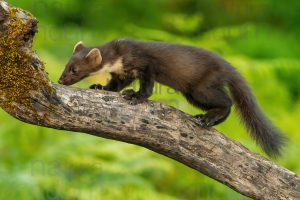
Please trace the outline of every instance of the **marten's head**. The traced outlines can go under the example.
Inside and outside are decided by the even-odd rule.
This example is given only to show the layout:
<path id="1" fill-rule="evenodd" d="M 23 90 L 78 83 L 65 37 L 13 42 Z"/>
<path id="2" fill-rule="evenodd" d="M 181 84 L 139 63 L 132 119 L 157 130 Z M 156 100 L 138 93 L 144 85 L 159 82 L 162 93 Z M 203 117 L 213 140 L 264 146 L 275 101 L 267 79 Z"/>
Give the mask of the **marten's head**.
<path id="1" fill-rule="evenodd" d="M 99 70 L 101 67 L 102 58 L 100 50 L 97 48 L 89 48 L 85 47 L 83 43 L 81 42 L 80 42 L 75 45 L 74 49 L 73 54 L 65 68 L 65 69 L 58 82 L 61 84 L 66 85 L 71 85 L 76 83 L 85 78 L 91 74 Z"/>

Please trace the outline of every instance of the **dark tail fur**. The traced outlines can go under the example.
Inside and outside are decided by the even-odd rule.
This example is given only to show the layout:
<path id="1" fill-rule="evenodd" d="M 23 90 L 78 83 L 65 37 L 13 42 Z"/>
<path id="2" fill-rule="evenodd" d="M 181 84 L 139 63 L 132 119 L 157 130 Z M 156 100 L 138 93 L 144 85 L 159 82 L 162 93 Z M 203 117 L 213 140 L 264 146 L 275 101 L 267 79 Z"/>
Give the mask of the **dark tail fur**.
<path id="1" fill-rule="evenodd" d="M 247 84 L 243 78 L 239 73 L 234 70 L 231 72 L 232 76 L 228 83 L 234 101 L 238 112 L 243 122 L 248 130 L 251 134 L 251 135 L 269 156 L 274 157 L 280 156 L 281 150 L 285 140 L 285 138 L 276 127 L 274 127 L 270 121 L 266 118 L 262 111 L 257 104 L 254 96 L 253 96 L 251 91 Z"/>

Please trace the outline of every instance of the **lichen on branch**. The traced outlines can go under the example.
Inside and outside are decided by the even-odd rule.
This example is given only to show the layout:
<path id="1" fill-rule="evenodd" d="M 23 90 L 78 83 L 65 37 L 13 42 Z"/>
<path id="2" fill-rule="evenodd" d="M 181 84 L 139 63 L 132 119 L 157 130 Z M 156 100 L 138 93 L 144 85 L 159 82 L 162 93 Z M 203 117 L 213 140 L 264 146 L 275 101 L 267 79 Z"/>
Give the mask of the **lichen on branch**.
<path id="1" fill-rule="evenodd" d="M 34 54 L 31 49 L 32 39 L 37 29 L 37 20 L 30 14 L 16 8 L 7 6 L 6 2 L 0 0 L 0 14 L 1 12 L 0 21 L 0 72 L 1 76 L 0 81 L 0 96 L 1 98 L 0 105 L 10 112 L 15 112 L 15 104 L 23 105 L 27 107 L 31 107 L 32 103 L 30 92 L 39 90 L 46 87 L 49 91 L 51 88 L 48 79 L 44 70 L 44 66 Z"/>

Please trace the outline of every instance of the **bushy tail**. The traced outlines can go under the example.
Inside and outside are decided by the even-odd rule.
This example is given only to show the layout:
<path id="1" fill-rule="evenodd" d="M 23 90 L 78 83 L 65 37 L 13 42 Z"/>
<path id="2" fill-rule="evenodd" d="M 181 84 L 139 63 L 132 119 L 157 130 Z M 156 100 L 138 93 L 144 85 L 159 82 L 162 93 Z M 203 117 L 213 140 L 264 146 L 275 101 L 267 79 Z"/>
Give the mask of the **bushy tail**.
<path id="1" fill-rule="evenodd" d="M 246 127 L 251 134 L 251 135 L 269 156 L 274 157 L 280 156 L 281 150 L 283 145 L 285 141 L 285 138 L 276 127 L 274 127 L 270 121 L 266 118 L 262 111 L 257 104 L 255 98 L 252 94 L 251 90 L 247 85 L 245 81 L 239 73 L 235 71 L 231 72 L 232 76 L 228 83 L 229 84 L 229 88 L 232 94 L 233 99 L 235 103 L 238 113 Z"/>

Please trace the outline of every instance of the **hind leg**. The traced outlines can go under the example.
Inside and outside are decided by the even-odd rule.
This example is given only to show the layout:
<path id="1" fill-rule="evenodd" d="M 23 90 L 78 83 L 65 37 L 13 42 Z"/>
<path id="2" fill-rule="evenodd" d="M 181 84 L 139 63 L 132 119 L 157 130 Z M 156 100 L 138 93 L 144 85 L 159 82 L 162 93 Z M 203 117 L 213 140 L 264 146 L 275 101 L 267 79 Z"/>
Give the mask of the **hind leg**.
<path id="1" fill-rule="evenodd" d="M 218 124 L 226 120 L 226 119 L 230 113 L 230 111 L 232 104 L 231 100 L 227 93 L 225 92 L 223 88 L 217 88 L 211 87 L 209 88 L 198 88 L 189 94 L 185 95 L 187 98 L 189 102 L 205 111 L 208 111 L 205 113 L 207 114 L 195 116 L 199 119 L 199 124 L 203 127 L 210 127 Z"/>

